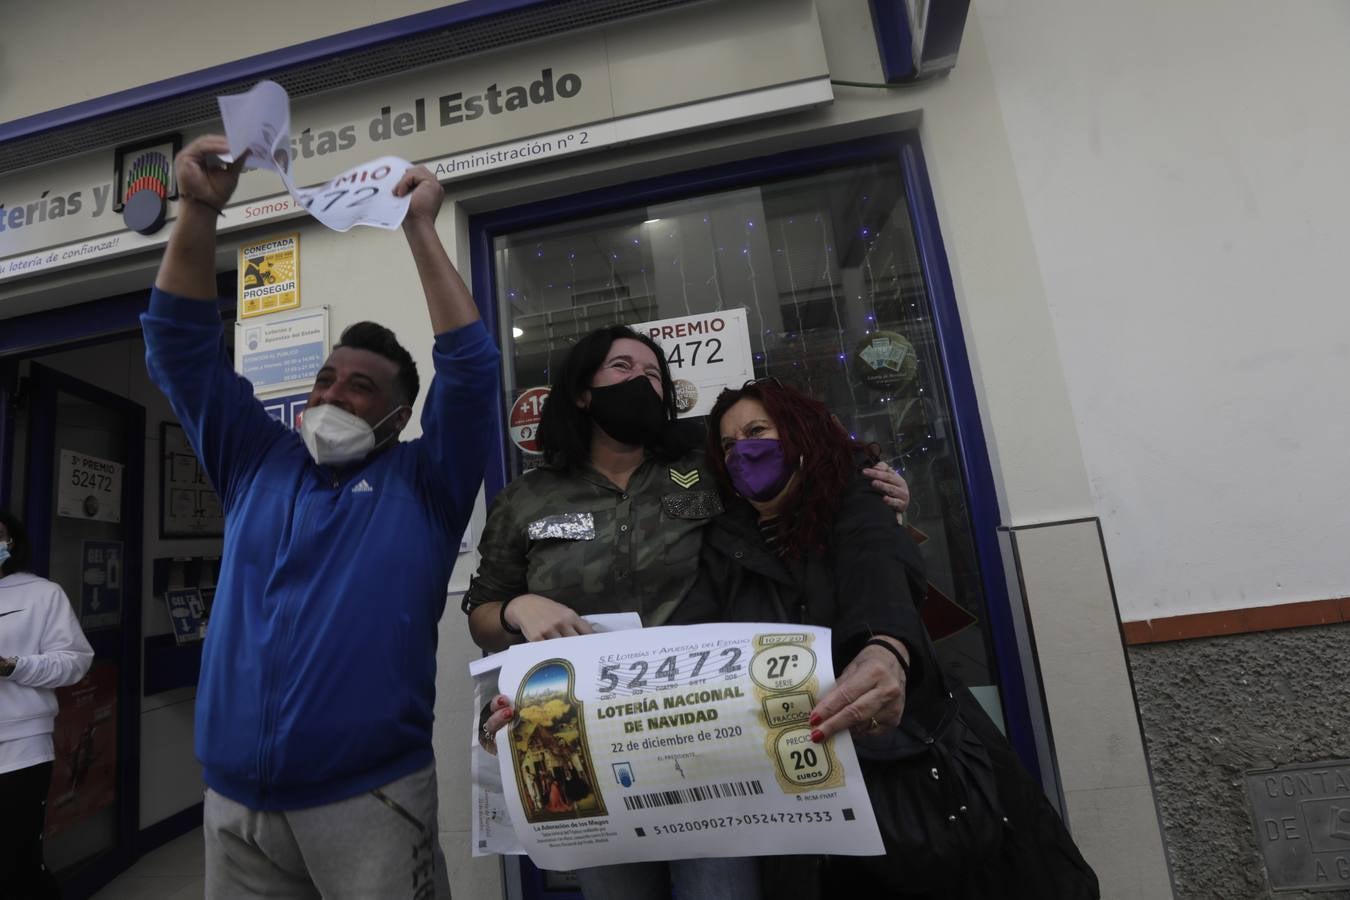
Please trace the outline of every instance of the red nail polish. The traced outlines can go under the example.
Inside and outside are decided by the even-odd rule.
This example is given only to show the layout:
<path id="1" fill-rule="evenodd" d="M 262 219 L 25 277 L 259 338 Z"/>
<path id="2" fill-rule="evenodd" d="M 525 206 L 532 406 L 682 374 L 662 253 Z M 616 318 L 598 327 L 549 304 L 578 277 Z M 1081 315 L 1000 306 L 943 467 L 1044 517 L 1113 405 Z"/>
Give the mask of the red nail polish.
<path id="1" fill-rule="evenodd" d="M 810 738 L 813 743 L 822 743 L 825 737 L 822 731 L 818 729 L 814 729 L 811 733 Z"/>
<path id="2" fill-rule="evenodd" d="M 819 725 L 823 718 L 817 713 L 812 713 L 809 718 L 809 724 L 813 727 Z"/>
<path id="3" fill-rule="evenodd" d="M 504 710 L 506 719 L 510 720 L 513 716 L 513 710 L 508 708 Z"/>

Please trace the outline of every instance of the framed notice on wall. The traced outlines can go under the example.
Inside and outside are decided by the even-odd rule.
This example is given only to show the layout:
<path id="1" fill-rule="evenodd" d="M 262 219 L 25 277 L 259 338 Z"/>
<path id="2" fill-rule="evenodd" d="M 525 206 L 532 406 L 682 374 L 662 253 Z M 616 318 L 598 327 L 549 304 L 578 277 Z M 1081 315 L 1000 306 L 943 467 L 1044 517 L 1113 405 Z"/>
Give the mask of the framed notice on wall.
<path id="1" fill-rule="evenodd" d="M 175 423 L 162 422 L 160 426 L 161 467 L 160 472 L 160 535 L 161 539 L 224 536 L 224 517 L 220 502 L 181 426 Z"/>
<path id="2" fill-rule="evenodd" d="M 255 394 L 286 390 L 309 390 L 328 353 L 328 308 L 324 306 L 308 310 L 294 311 L 261 319 L 235 322 L 235 370 L 253 384 Z"/>

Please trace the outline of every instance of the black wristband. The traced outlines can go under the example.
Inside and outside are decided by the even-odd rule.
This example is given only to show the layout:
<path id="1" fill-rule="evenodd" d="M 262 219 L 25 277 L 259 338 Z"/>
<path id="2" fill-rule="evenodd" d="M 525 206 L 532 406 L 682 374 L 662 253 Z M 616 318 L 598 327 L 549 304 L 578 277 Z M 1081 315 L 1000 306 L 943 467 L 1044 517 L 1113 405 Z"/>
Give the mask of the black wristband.
<path id="1" fill-rule="evenodd" d="M 885 639 L 874 637 L 865 642 L 864 646 L 878 646 L 883 648 L 890 652 L 895 658 L 908 681 L 910 677 L 910 666 L 904 657 L 894 645 Z"/>
<path id="2" fill-rule="evenodd" d="M 180 194 L 179 199 L 193 202 L 212 210 L 217 213 L 218 217 L 223 217 L 225 214 L 223 209 L 194 196 L 186 194 Z"/>
<path id="3" fill-rule="evenodd" d="M 499 617 L 501 628 L 510 635 L 520 635 L 523 633 L 521 629 L 513 626 L 509 623 L 505 615 L 506 608 L 512 600 L 502 601 L 499 612 Z"/>

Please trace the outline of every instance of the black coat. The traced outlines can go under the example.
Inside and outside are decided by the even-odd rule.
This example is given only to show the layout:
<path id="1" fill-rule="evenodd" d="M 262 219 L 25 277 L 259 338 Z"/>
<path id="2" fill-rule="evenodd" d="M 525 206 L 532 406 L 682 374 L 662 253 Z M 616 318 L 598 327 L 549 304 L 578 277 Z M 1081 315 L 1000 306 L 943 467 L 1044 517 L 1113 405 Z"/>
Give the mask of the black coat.
<path id="1" fill-rule="evenodd" d="M 772 858 L 762 867 L 765 897 L 865 896 L 870 899 L 936 900 L 940 898 L 1024 898 L 1028 900 L 1091 900 L 1100 896 L 1095 877 L 1037 783 L 1028 774 L 1008 742 L 967 689 L 947 673 L 938 677 L 938 662 L 923 627 L 917 603 L 927 589 L 921 553 L 864 477 L 858 474 L 846 489 L 823 551 L 802 560 L 783 560 L 764 544 L 754 509 L 735 498 L 705 531 L 699 577 L 671 624 L 705 621 L 789 622 L 831 627 L 835 670 L 842 670 L 873 634 L 898 637 L 910 650 L 912 673 L 907 689 L 905 717 L 925 721 L 939 708 L 938 689 L 943 683 L 957 699 L 962 719 L 985 746 L 994 775 L 999 801 L 1011 824 L 999 858 L 969 861 L 942 890 L 900 895 L 879 884 L 855 858 L 803 856 Z"/>
<path id="2" fill-rule="evenodd" d="M 825 551 L 799 560 L 784 560 L 766 546 L 759 530 L 757 513 L 748 503 L 734 498 L 726 502 L 726 511 L 705 529 L 698 579 L 670 624 L 706 621 L 792 622 L 833 628 L 833 659 L 840 671 L 873 635 L 888 635 L 904 642 L 911 654 L 911 679 L 918 685 L 929 662 L 917 600 L 927 588 L 919 549 L 897 523 L 894 513 L 870 487 L 870 480 L 859 474 L 849 483 L 828 533 Z"/>

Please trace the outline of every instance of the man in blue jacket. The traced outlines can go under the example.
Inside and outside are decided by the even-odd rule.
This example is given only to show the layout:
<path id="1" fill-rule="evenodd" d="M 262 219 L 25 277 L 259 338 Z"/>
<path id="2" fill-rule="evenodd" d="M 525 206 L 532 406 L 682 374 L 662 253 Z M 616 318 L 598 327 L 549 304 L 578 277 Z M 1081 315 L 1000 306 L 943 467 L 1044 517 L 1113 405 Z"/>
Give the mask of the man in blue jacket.
<path id="1" fill-rule="evenodd" d="M 216 898 L 254 896 L 349 898 L 449 897 L 449 885 L 438 843 L 432 730 L 437 629 L 457 548 L 477 494 L 491 437 L 500 357 L 433 227 L 444 191 L 426 168 L 409 169 L 394 191 L 412 196 L 403 227 L 431 314 L 435 374 L 427 393 L 418 440 L 398 442 L 418 392 L 417 367 L 389 330 L 370 322 L 347 328 L 317 377 L 299 434 L 269 418 L 225 355 L 215 297 L 216 219 L 237 185 L 239 166 L 214 162 L 229 150 L 223 137 L 204 137 L 187 146 L 174 163 L 182 202 L 143 322 L 149 372 L 170 400 L 227 511 L 223 565 L 204 651 L 196 711 L 196 753 L 205 768 L 206 895 Z"/>

